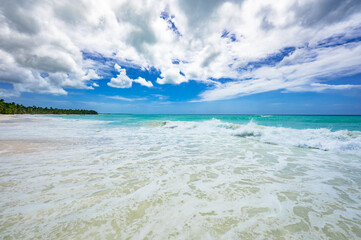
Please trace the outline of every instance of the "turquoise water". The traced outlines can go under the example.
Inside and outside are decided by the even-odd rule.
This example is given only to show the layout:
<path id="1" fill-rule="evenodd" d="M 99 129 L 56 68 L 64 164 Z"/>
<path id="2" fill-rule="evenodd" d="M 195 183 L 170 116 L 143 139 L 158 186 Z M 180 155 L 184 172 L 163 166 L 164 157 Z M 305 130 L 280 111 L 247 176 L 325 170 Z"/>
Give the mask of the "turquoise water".
<path id="1" fill-rule="evenodd" d="M 95 116 L 86 115 L 50 116 L 19 116 L 0 124 L 0 239 L 222 239 L 348 239 L 361 239 L 361 145 L 360 116 L 265 116 L 243 115 L 128 115 L 103 114 Z"/>
<path id="2" fill-rule="evenodd" d="M 67 115 L 51 116 L 49 117 L 80 121 L 88 120 L 93 121 L 100 121 L 103 127 L 116 129 L 123 127 L 129 127 L 135 130 L 144 127 L 161 127 L 161 131 L 169 128 L 173 129 L 177 128 L 186 132 L 194 132 L 200 134 L 222 134 L 250 139 L 271 144 L 276 144 L 282 146 L 293 146 L 297 147 L 318 149 L 337 153 L 361 155 L 361 116 L 344 116 L 278 115 L 156 115 L 101 114 L 97 115 Z"/>
<path id="3" fill-rule="evenodd" d="M 221 121 L 236 124 L 246 124 L 252 121 L 258 125 L 289 128 L 300 129 L 314 129 L 325 128 L 334 131 L 340 130 L 361 131 L 361 116 L 335 116 L 293 115 L 138 115 L 116 114 L 100 114 L 98 115 L 62 115 L 57 117 L 72 119 L 84 119 L 95 120 L 112 121 L 112 124 L 116 125 L 120 124 L 128 124 L 130 125 L 141 124 L 147 121 L 194 121 L 199 122 L 213 119 L 217 119 Z"/>

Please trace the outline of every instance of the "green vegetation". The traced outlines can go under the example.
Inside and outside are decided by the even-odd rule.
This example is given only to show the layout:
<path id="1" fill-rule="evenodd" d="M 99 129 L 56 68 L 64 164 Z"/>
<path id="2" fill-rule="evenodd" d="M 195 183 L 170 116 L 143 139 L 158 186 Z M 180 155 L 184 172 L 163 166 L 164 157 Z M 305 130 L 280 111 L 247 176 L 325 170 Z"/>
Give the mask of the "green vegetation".
<path id="1" fill-rule="evenodd" d="M 96 111 L 92 110 L 77 110 L 69 109 L 47 108 L 38 107 L 34 106 L 30 107 L 25 107 L 24 105 L 12 103 L 7 103 L 3 100 L 5 99 L 0 99 L 0 114 L 98 114 Z"/>

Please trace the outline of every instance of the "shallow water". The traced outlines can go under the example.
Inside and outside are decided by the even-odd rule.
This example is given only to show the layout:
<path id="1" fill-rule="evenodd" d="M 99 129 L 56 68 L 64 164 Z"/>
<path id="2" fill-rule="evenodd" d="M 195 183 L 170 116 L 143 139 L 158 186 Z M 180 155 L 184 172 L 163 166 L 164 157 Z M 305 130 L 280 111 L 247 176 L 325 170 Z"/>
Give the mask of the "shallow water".
<path id="1" fill-rule="evenodd" d="M 242 239 L 361 239 L 361 135 L 357 118 L 346 123 L 332 119 L 332 123 L 315 119 L 311 130 L 302 118 L 291 124 L 284 119 L 275 124 L 269 124 L 253 118 L 247 120 L 213 116 L 169 116 L 101 115 L 100 116 L 30 117 L 31 121 L 20 120 L 0 126 L 0 238 L 31 239 L 83 239 L 87 238 L 104 239 Z"/>

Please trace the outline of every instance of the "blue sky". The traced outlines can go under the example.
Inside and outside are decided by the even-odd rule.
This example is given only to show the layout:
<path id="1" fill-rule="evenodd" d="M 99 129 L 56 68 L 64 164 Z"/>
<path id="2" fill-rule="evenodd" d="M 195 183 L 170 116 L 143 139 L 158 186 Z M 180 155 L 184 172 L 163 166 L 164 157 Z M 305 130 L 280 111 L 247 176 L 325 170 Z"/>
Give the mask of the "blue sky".
<path id="1" fill-rule="evenodd" d="M 344 1 L 323 0 L 319 1 L 233 1 L 143 1 L 131 2 L 123 0 L 98 2 L 77 1 L 49 2 L 35 1 L 29 2 L 9 1 L 1 6 L 0 43 L 0 98 L 28 105 L 91 109 L 104 113 L 131 113 L 250 114 L 361 114 L 361 2 L 352 0 Z"/>

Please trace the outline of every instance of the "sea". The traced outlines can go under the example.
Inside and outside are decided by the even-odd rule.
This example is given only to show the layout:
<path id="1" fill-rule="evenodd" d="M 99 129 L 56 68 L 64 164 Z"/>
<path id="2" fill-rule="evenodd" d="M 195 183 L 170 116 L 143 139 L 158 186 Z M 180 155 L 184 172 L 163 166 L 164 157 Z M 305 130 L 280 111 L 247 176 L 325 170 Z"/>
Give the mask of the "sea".
<path id="1" fill-rule="evenodd" d="M 361 116 L 210 115 L 146 115 L 101 114 L 97 115 L 33 115 L 17 116 L 0 124 L 0 239 L 332 239 L 361 239 Z"/>

